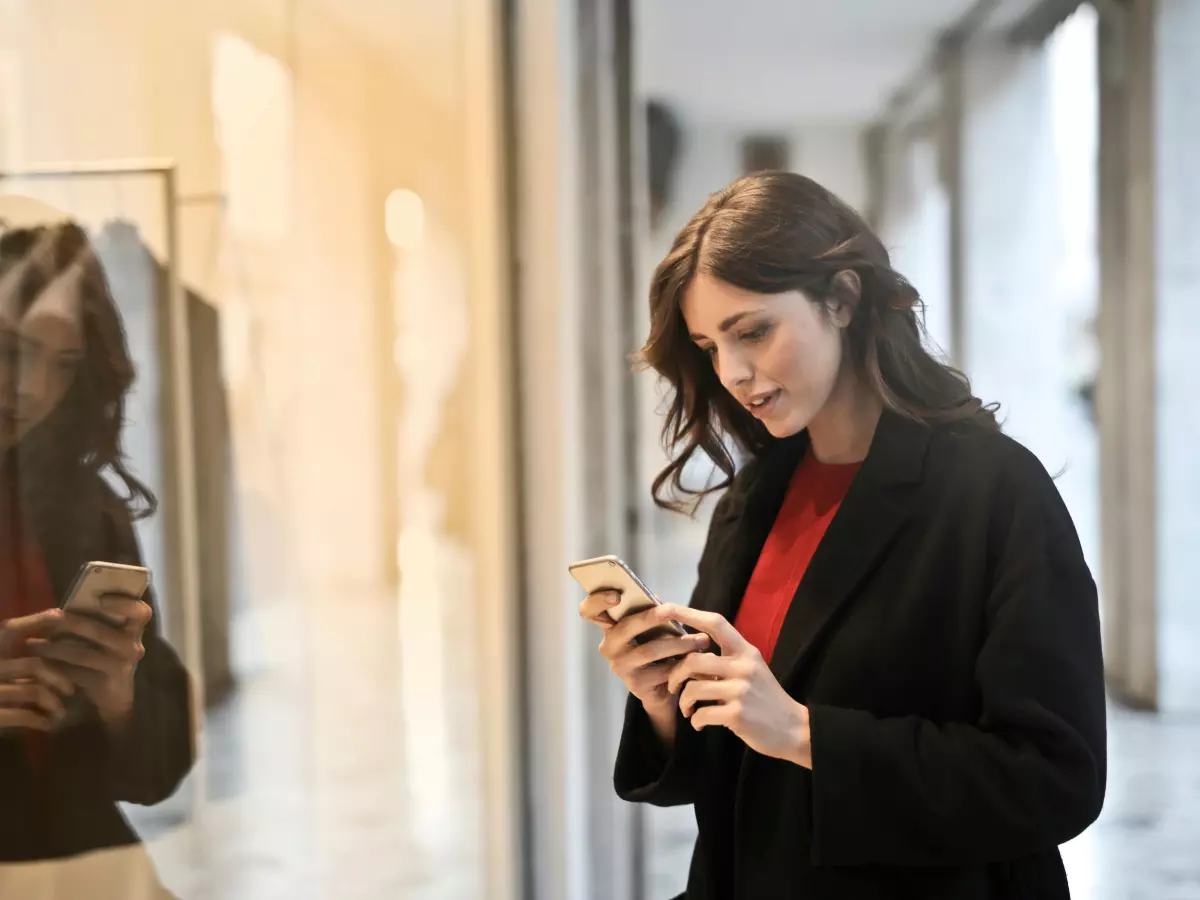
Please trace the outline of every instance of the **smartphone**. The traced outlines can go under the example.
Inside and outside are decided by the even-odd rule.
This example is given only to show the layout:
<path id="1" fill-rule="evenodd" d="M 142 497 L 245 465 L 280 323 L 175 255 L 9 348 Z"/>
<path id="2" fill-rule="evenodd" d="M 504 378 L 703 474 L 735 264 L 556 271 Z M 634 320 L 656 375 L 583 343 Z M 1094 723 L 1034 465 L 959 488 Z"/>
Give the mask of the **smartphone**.
<path id="1" fill-rule="evenodd" d="M 605 590 L 611 590 L 621 593 L 621 603 L 606 610 L 613 621 L 619 621 L 625 616 L 662 603 L 649 589 L 641 579 L 618 557 L 610 555 L 572 563 L 569 567 L 570 574 L 589 594 Z M 678 622 L 671 621 L 644 632 L 636 638 L 636 643 L 644 643 L 663 636 L 683 636 L 689 632 Z"/>
<path id="2" fill-rule="evenodd" d="M 117 594 L 140 599 L 148 589 L 150 581 L 150 571 L 143 567 L 119 564 L 110 562 L 94 561 L 83 564 L 61 604 L 63 610 L 100 617 L 118 625 L 124 625 L 124 618 L 107 612 L 104 608 L 103 597 L 107 594 Z"/>

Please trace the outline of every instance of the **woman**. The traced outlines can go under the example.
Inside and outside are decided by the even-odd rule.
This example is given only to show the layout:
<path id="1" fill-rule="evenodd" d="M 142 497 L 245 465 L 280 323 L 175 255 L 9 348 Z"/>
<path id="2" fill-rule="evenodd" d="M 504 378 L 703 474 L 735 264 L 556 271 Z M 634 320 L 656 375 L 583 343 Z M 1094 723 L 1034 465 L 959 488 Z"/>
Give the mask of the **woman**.
<path id="1" fill-rule="evenodd" d="M 652 280 L 650 337 L 643 356 L 675 389 L 663 437 L 676 455 L 654 485 L 659 505 L 679 507 L 692 491 L 680 481 L 683 467 L 702 450 L 727 477 L 728 489 L 714 511 L 691 608 L 669 605 L 612 623 L 604 611 L 612 595 L 590 595 L 579 611 L 604 629 L 601 651 L 631 691 L 614 778 L 622 798 L 659 805 L 694 804 L 699 831 L 686 893 L 688 900 L 742 898 L 1063 898 L 1070 895 L 1057 846 L 1080 833 L 1100 812 L 1105 786 L 1105 707 L 1096 592 L 1072 523 L 1050 477 L 1030 452 L 998 431 L 993 409 L 974 398 L 964 377 L 932 357 L 922 343 L 919 294 L 891 267 L 886 249 L 858 215 L 826 190 L 798 174 L 766 173 L 745 177 L 714 195 L 681 232 Z M 666 618 L 699 633 L 637 645 L 634 636 Z M 730 444 L 748 460 L 736 473 Z"/>
<path id="2" fill-rule="evenodd" d="M 69 223 L 0 232 L 0 781 L 0 861 L 24 861 L 61 858 L 138 841 L 116 804 L 121 801 L 153 805 L 172 794 L 193 761 L 189 681 L 177 657 L 159 635 L 151 597 L 104 597 L 106 610 L 126 619 L 124 626 L 58 609 L 77 572 L 87 561 L 141 562 L 131 519 L 154 512 L 155 498 L 125 467 L 121 447 L 124 403 L 134 377 L 123 328 L 102 269 L 81 227 Z"/>

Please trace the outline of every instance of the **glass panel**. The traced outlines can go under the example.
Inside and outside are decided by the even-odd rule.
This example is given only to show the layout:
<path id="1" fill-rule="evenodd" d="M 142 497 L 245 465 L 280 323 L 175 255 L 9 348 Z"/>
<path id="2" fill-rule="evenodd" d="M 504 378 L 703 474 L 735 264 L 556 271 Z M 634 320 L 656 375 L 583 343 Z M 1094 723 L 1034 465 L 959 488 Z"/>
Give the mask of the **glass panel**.
<path id="1" fill-rule="evenodd" d="M 46 653 L 34 624 L 26 652 L 12 627 L 0 634 L 0 889 L 2 897 L 479 897 L 484 889 L 476 617 L 476 568 L 482 540 L 471 500 L 473 343 L 495 337 L 474 329 L 467 293 L 472 263 L 459 3 L 293 5 L 220 3 L 181 7 L 112 0 L 71 7 L 37 0 L 0 1 L 0 399 L 0 619 L 60 607 L 80 566 L 87 562 L 141 563 L 151 572 L 153 615 L 142 661 L 94 678 L 59 659 L 44 678 L 54 688 L 78 684 L 64 714 L 23 708 L 29 688 L 16 674 L 27 652 Z M 46 644 L 105 665 L 137 650 L 137 632 L 80 620 L 85 644 Z M 170 267 L 178 276 L 184 359 L 170 332 Z M 167 238 L 172 182 L 177 241 Z M 22 723 L 54 723 L 48 739 Z M 114 608 L 135 617 L 147 609 L 132 602 Z M 150 516 L 140 486 L 160 502 Z M 186 591 L 189 558 L 199 584 Z M 189 719 L 189 683 L 200 714 Z"/>

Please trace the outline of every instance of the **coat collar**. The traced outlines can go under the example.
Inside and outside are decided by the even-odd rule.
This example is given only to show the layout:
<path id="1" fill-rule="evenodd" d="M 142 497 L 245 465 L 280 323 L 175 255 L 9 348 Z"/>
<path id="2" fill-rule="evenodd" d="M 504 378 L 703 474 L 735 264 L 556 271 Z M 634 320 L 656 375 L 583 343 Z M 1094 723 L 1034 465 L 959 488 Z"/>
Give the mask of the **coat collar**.
<path id="1" fill-rule="evenodd" d="M 890 411 L 883 412 L 865 460 L 810 563 L 787 614 L 771 662 L 772 671 L 784 685 L 804 661 L 817 640 L 908 518 L 907 493 L 921 480 L 931 428 Z M 781 506 L 792 474 L 808 446 L 807 432 L 776 443 L 737 479 L 714 530 L 724 537 L 718 569 L 724 576 L 712 597 L 711 607 L 732 622 L 760 553 Z"/>

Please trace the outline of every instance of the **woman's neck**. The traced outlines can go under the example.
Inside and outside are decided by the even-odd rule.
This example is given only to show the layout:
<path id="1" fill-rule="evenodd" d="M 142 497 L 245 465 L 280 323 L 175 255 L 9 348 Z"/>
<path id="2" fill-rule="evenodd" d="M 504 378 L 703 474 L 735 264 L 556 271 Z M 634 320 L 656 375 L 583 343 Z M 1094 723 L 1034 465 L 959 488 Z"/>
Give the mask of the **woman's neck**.
<path id="1" fill-rule="evenodd" d="M 819 462 L 831 464 L 858 463 L 866 458 L 883 408 L 882 401 L 856 376 L 846 371 L 838 380 L 833 392 L 808 428 L 812 453 Z"/>

